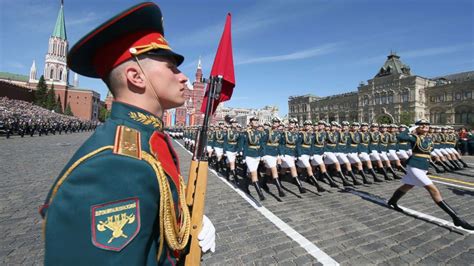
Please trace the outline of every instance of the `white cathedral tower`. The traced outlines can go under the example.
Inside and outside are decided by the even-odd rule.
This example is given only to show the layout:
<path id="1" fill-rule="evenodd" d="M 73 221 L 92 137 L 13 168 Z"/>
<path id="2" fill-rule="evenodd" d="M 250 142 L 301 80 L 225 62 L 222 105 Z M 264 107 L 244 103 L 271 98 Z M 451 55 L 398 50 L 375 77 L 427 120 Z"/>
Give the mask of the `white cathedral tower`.
<path id="1" fill-rule="evenodd" d="M 64 12 L 64 5 L 62 0 L 61 5 L 53 32 L 49 40 L 48 52 L 47 52 L 45 60 L 44 76 L 47 83 L 52 83 L 67 86 L 68 84 L 68 71 L 66 59 L 67 58 L 68 46 L 65 23 Z"/>

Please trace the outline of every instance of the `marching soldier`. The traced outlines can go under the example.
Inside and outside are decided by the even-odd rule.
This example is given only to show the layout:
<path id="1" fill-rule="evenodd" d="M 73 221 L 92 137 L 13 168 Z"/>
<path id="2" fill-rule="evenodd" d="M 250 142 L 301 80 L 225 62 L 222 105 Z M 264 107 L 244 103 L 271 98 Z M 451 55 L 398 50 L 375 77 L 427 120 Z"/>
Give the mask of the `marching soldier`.
<path id="1" fill-rule="evenodd" d="M 115 98 L 110 117 L 77 151 L 54 183 L 41 210 L 44 221 L 45 251 L 45 265 L 108 265 L 112 264 L 131 265 L 175 265 L 181 258 L 188 244 L 191 227 L 190 213 L 185 200 L 185 185 L 180 172 L 178 160 L 166 134 L 163 133 L 163 123 L 161 119 L 164 110 L 177 107 L 183 104 L 187 78 L 177 67 L 185 59 L 172 51 L 164 37 L 161 12 L 157 5 L 147 2 L 135 6 L 121 13 L 103 24 L 80 40 L 69 52 L 68 65 L 71 70 L 85 76 L 103 79 Z M 215 230 L 208 218 L 204 216 L 203 228 L 198 238 L 203 252 L 215 249 Z"/>
<path id="2" fill-rule="evenodd" d="M 231 179 L 230 180 L 237 184 L 238 180 L 235 168 L 236 155 L 240 150 L 240 133 L 237 128 L 237 124 L 238 124 L 236 120 L 232 118 L 230 121 L 232 127 L 228 129 L 224 137 L 224 152 L 225 152 L 228 164 L 227 167 L 226 176 L 227 180 Z"/>
<path id="3" fill-rule="evenodd" d="M 381 161 L 379 150 L 380 152 L 380 143 L 381 135 L 379 131 L 379 127 L 378 123 L 372 123 L 370 129 L 370 145 L 369 143 L 370 158 L 372 162 L 376 162 L 378 171 L 383 174 L 384 178 L 388 181 L 393 179 L 388 176 L 383 164 L 382 159 Z"/>
<path id="4" fill-rule="evenodd" d="M 265 196 L 264 196 L 259 183 L 257 170 L 260 162 L 260 158 L 262 155 L 262 148 L 263 142 L 262 133 L 257 130 L 258 124 L 258 118 L 252 116 L 250 119 L 249 127 L 243 135 L 241 139 L 241 144 L 243 155 L 247 168 L 247 170 L 250 174 L 251 181 L 256 190 L 260 200 L 265 200 Z M 245 192 L 249 194 L 248 183 L 246 179 L 246 183 L 244 186 Z"/>
<path id="5" fill-rule="evenodd" d="M 387 153 L 388 151 L 388 147 L 390 140 L 390 133 L 387 132 L 388 127 L 389 126 L 385 124 L 381 124 L 380 127 L 380 133 L 379 150 L 379 154 L 382 161 L 383 162 L 384 162 L 386 166 L 386 170 L 387 170 L 392 174 L 394 179 L 401 179 L 395 172 L 392 167 L 391 164 L 390 160 Z"/>
<path id="6" fill-rule="evenodd" d="M 311 162 L 312 166 L 319 167 L 319 179 L 322 180 L 326 179 L 331 187 L 339 187 L 335 182 L 332 177 L 328 174 L 326 166 L 324 162 L 323 156 L 324 156 L 327 134 L 325 130 L 325 121 L 320 120 L 318 123 L 317 128 L 314 133 L 314 139 L 312 148 L 313 154 L 311 158 Z"/>
<path id="7" fill-rule="evenodd" d="M 224 122 L 220 122 L 218 123 L 219 127 L 215 130 L 215 132 L 214 151 L 216 155 L 216 170 L 218 173 L 224 170 L 225 168 L 225 161 L 223 160 L 224 148 L 224 144 L 225 136 L 226 132 L 225 131 Z"/>
<path id="8" fill-rule="evenodd" d="M 346 138 L 346 156 L 350 163 L 356 166 L 358 173 L 362 178 L 364 184 L 373 184 L 368 179 L 363 169 L 363 165 L 361 160 L 358 154 L 358 149 L 361 139 L 359 132 L 357 132 L 358 126 L 359 128 L 359 123 L 355 122 L 351 125 L 351 129 L 349 129 L 349 122 L 343 120 L 342 127 L 343 125 L 344 138 Z"/>
<path id="9" fill-rule="evenodd" d="M 343 182 L 343 186 L 353 186 L 347 180 L 342 171 L 338 158 L 336 156 L 337 151 L 338 153 L 339 135 L 336 129 L 338 124 L 337 122 L 333 121 L 330 123 L 332 124 L 326 123 L 326 134 L 327 134 L 325 150 L 324 155 L 324 163 L 328 165 L 333 165 L 337 173 Z"/>
<path id="10" fill-rule="evenodd" d="M 262 140 L 263 146 L 263 161 L 267 169 L 270 169 L 271 175 L 277 187 L 280 198 L 285 196 L 285 194 L 283 191 L 281 182 L 278 175 L 277 163 L 280 149 L 279 147 L 280 143 L 281 133 L 278 129 L 281 121 L 277 116 L 272 119 L 272 126 L 267 130 L 266 130 Z M 262 186 L 265 190 L 268 188 L 267 184 L 263 181 Z"/>
<path id="11" fill-rule="evenodd" d="M 356 179 L 354 172 L 352 170 L 352 166 L 350 160 L 349 160 L 347 155 L 348 151 L 348 147 L 350 140 L 350 135 L 348 131 L 349 122 L 343 120 L 342 125 L 343 128 L 341 132 L 341 126 L 339 123 L 335 122 L 336 128 L 335 127 L 336 132 L 339 136 L 337 137 L 339 140 L 337 147 L 338 147 L 338 152 L 336 153 L 336 157 L 341 165 L 344 165 L 347 173 L 351 178 L 353 180 L 353 184 L 356 185 L 362 185 L 362 183 Z"/>
<path id="12" fill-rule="evenodd" d="M 299 133 L 297 142 L 296 146 L 298 159 L 297 164 L 299 168 L 305 169 L 309 180 L 312 183 L 316 186 L 318 192 L 325 192 L 326 190 L 318 184 L 317 180 L 313 173 L 313 170 L 311 165 L 310 160 L 313 155 L 313 151 L 314 135 L 312 131 L 312 121 L 307 120 L 303 122 L 304 127 L 303 130 Z"/>
<path id="13" fill-rule="evenodd" d="M 289 168 L 292 179 L 293 179 L 298 187 L 300 193 L 306 193 L 306 191 L 303 187 L 298 177 L 297 170 L 295 166 L 295 160 L 297 156 L 296 145 L 298 138 L 298 132 L 296 132 L 296 125 L 298 122 L 296 118 L 290 118 L 287 129 L 283 131 L 280 140 L 280 152 L 281 156 L 282 164 L 281 163 L 282 168 Z"/>
<path id="14" fill-rule="evenodd" d="M 360 142 L 358 146 L 359 156 L 361 160 L 361 162 L 365 163 L 366 166 L 369 172 L 372 176 L 374 180 L 374 182 L 383 182 L 383 180 L 379 179 L 376 174 L 374 170 L 370 156 L 370 152 L 369 148 L 371 137 L 369 132 L 368 131 L 368 124 L 364 122 L 360 124 L 360 132 L 358 132 L 360 136 Z M 357 122 L 353 127 L 353 131 L 357 133 L 358 126 Z"/>
<path id="15" fill-rule="evenodd" d="M 398 136 L 399 139 L 410 142 L 413 152 L 407 163 L 407 173 L 402 180 L 403 185 L 396 190 L 388 202 L 388 206 L 398 211 L 403 212 L 403 209 L 399 207 L 397 203 L 401 197 L 414 187 L 424 187 L 430 194 L 434 202 L 452 218 L 454 224 L 468 230 L 474 230 L 474 227 L 460 217 L 443 199 L 440 192 L 427 175 L 427 171 L 429 167 L 430 153 L 433 147 L 433 141 L 431 137 L 427 135 L 430 124 L 428 120 L 422 119 L 415 123 L 416 127 L 416 134 L 409 134 L 408 130 L 404 129 Z"/>

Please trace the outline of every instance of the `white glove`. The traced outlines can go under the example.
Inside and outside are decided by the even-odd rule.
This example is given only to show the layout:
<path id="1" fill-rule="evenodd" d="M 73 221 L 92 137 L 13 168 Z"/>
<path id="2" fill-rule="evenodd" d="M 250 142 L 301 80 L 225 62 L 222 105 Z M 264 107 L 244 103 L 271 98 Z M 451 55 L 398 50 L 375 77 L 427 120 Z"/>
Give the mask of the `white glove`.
<path id="1" fill-rule="evenodd" d="M 201 248 L 203 253 L 204 253 L 210 250 L 210 251 L 214 253 L 215 251 L 215 228 L 212 223 L 206 215 L 204 215 L 203 218 L 203 224 L 202 229 L 198 236 L 199 244 Z"/>

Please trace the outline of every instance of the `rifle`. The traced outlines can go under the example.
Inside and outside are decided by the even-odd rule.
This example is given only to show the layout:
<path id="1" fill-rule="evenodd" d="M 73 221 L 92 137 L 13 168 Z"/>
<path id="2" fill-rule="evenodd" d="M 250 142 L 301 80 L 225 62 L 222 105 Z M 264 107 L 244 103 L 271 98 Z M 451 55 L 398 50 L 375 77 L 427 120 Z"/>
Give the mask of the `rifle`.
<path id="1" fill-rule="evenodd" d="M 189 253 L 185 256 L 185 265 L 199 265 L 201 260 L 201 250 L 199 243 L 198 236 L 201 230 L 205 204 L 205 199 L 207 186 L 208 164 L 206 153 L 205 151 L 207 143 L 207 134 L 209 121 L 213 108 L 214 100 L 219 98 L 222 86 L 222 76 L 212 77 L 208 80 L 203 81 L 209 85 L 208 96 L 206 106 L 206 110 L 202 126 L 199 133 L 196 137 L 196 145 L 191 163 L 186 194 L 186 204 L 188 205 L 191 215 L 191 225 Z"/>

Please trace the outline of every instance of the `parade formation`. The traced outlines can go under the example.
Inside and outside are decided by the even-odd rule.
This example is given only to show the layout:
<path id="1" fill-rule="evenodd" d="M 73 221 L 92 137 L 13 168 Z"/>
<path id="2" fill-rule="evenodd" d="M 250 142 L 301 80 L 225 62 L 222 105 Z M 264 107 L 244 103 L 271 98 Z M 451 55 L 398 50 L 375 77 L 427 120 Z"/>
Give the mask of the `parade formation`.
<path id="1" fill-rule="evenodd" d="M 436 173 L 453 172 L 469 167 L 456 148 L 458 137 L 452 126 L 431 126 L 427 120 L 418 120 L 412 128 L 405 125 L 351 122 L 319 121 L 315 125 L 309 120 L 303 122 L 303 126 L 299 127 L 296 118 L 290 118 L 287 125 L 282 124 L 278 117 L 272 118 L 272 123 L 259 124 L 257 117 L 251 117 L 246 128 L 241 127 L 234 119 L 230 119 L 227 124 L 221 122 L 209 129 L 207 144 L 207 152 L 210 164 L 217 172 L 223 174 L 227 180 L 242 188 L 245 192 L 250 194 L 249 185 L 253 185 L 260 200 L 266 200 L 262 190 L 269 190 L 267 183 L 273 181 L 277 188 L 280 198 L 285 196 L 281 180 L 289 175 L 289 181 L 297 186 L 300 193 L 306 192 L 301 181 L 306 181 L 315 186 L 319 193 L 327 190 L 320 184 L 325 183 L 332 187 L 351 187 L 395 180 L 401 180 L 405 185 L 398 189 L 388 203 L 394 210 L 402 211 L 397 205 L 397 201 L 411 188 L 415 186 L 424 187 L 429 191 L 435 202 L 453 218 L 454 224 L 470 230 L 474 228 L 460 217 L 443 201 L 439 192 L 427 176 L 430 166 Z M 184 128 L 183 136 L 184 146 L 191 151 L 195 148 L 195 141 L 198 127 Z M 240 178 L 236 171 L 236 164 L 241 170 Z M 181 134 L 175 134 L 178 139 Z"/>

